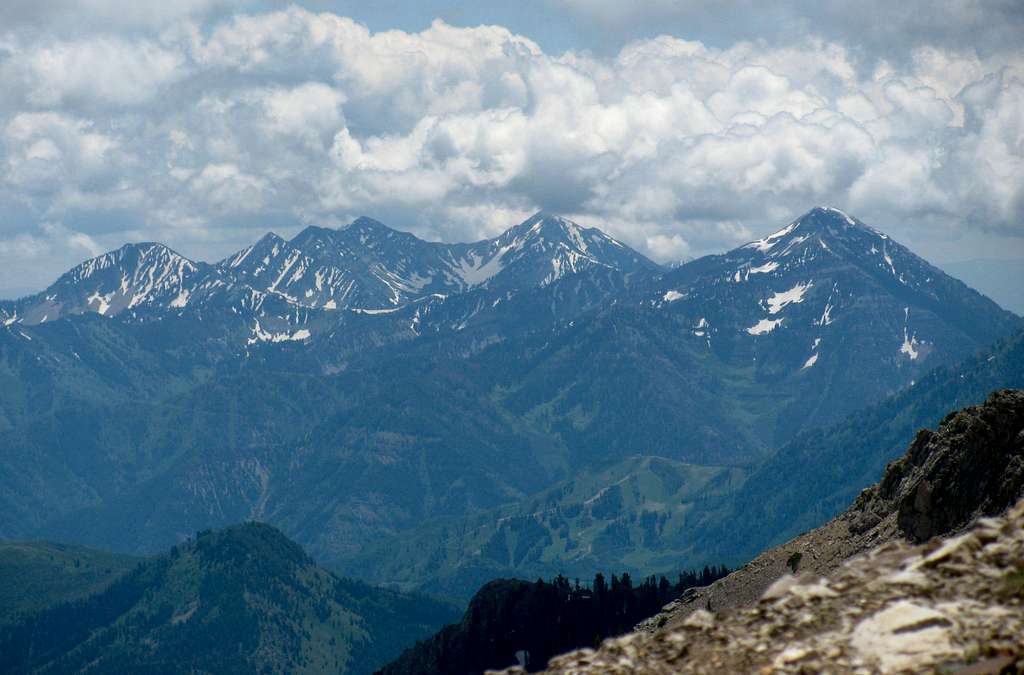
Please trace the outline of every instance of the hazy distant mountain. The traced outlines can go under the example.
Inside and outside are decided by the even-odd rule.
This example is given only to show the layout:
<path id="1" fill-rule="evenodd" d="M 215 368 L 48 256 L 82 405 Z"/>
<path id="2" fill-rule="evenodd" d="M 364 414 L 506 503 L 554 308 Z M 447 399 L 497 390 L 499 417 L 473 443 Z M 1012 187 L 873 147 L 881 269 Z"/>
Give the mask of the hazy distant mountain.
<path id="1" fill-rule="evenodd" d="M 981 403 L 991 391 L 1005 387 L 1024 388 L 1024 332 L 1020 332 L 954 366 L 937 369 L 906 389 L 831 426 L 804 431 L 752 469 L 694 465 L 658 457 L 632 457 L 596 470 L 585 470 L 518 504 L 464 517 L 432 519 L 412 532 L 385 538 L 365 548 L 353 564 L 373 568 L 366 578 L 399 582 L 407 586 L 440 588 L 453 595 L 468 594 L 489 578 L 516 575 L 527 579 L 561 573 L 575 577 L 616 563 L 634 575 L 670 571 L 680 564 L 740 563 L 768 547 L 829 520 L 882 473 L 885 464 L 899 455 L 921 427 L 935 426 L 950 409 Z"/>

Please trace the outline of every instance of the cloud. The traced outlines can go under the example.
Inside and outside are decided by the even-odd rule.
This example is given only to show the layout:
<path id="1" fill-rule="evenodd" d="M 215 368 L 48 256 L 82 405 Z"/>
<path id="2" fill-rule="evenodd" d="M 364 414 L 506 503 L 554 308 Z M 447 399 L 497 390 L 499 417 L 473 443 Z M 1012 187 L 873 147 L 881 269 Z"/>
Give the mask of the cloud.
<path id="1" fill-rule="evenodd" d="M 43 108 L 65 104 L 119 108 L 149 101 L 169 84 L 186 76 L 183 55 L 148 41 L 130 41 L 107 37 L 69 42 L 53 42 L 45 46 L 33 45 L 14 54 L 10 63 L 16 64 L 18 72 L 8 74 L 7 79 L 18 82 L 28 105 Z"/>
<path id="2" fill-rule="evenodd" d="M 31 199 L 33 194 L 38 207 L 45 211 L 51 198 L 65 189 L 77 185 L 100 185 L 116 179 L 119 170 L 125 167 L 127 160 L 116 137 L 98 130 L 93 122 L 57 112 L 23 112 L 15 115 L 7 121 L 2 130 L 5 164 L 2 180 L 9 186 L 24 191 L 26 197 Z"/>
<path id="3" fill-rule="evenodd" d="M 1024 55 L 1020 49 L 991 54 L 937 44 L 914 47 L 903 60 L 865 59 L 855 47 L 811 33 L 783 44 L 740 42 L 724 47 L 666 36 L 632 41 L 611 57 L 582 52 L 546 53 L 534 42 L 499 26 L 458 28 L 437 20 L 422 32 L 372 31 L 349 18 L 297 8 L 197 20 L 213 3 L 192 3 L 193 10 L 165 18 L 157 29 L 67 36 L 18 30 L 0 34 L 0 86 L 9 93 L 0 104 L 0 209 L 0 285 L 15 285 L 8 263 L 17 252 L 36 251 L 38 275 L 55 275 L 66 259 L 131 238 L 157 239 L 210 260 L 242 246 L 272 227 L 284 235 L 306 223 L 336 225 L 366 213 L 431 239 L 470 240 L 495 234 L 538 207 L 555 210 L 602 228 L 661 261 L 731 247 L 815 204 L 838 204 L 911 240 L 939 234 L 1024 237 Z M 46 234 L 43 221 L 90 239 Z"/>

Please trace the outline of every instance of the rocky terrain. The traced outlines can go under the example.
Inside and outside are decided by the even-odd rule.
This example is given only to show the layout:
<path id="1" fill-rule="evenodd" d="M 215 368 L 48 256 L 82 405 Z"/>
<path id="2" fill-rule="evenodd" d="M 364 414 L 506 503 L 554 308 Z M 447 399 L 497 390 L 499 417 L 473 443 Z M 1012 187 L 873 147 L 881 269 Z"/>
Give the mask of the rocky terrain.
<path id="1" fill-rule="evenodd" d="M 847 673 L 895 672 L 1018 673 L 1024 669 L 1024 500 L 1003 518 L 985 518 L 965 535 L 917 546 L 895 540 L 845 564 L 828 578 L 786 576 L 772 585 L 755 606 L 722 616 L 700 608 L 671 629 L 652 633 L 638 632 L 606 641 L 597 651 L 585 649 L 552 659 L 547 673 L 707 673 L 738 672 Z"/>
<path id="2" fill-rule="evenodd" d="M 549 672 L 822 672 L 919 672 L 924 669 L 980 673 L 1020 672 L 1024 665 L 1024 500 L 999 519 L 991 516 L 1005 512 L 1024 493 L 1024 391 L 1005 390 L 994 392 L 984 404 L 949 414 L 935 431 L 920 431 L 905 456 L 889 465 L 879 485 L 866 489 L 847 511 L 829 523 L 765 553 L 735 573 L 707 587 L 692 590 L 629 635 L 607 641 L 597 650 L 582 650 L 551 660 Z"/>

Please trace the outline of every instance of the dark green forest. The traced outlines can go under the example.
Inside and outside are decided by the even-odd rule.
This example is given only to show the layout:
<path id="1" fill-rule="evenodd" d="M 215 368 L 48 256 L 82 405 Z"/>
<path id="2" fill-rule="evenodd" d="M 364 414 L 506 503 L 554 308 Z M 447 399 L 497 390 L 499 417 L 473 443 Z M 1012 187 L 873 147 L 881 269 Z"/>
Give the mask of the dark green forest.
<path id="1" fill-rule="evenodd" d="M 560 575 L 549 581 L 495 580 L 484 585 L 473 598 L 461 622 L 446 627 L 431 639 L 420 642 L 404 652 L 400 658 L 379 671 L 379 675 L 408 675 L 454 673 L 480 673 L 487 669 L 507 667 L 519 663 L 531 671 L 543 668 L 551 657 L 576 648 L 598 645 L 603 639 L 630 631 L 638 622 L 657 613 L 665 604 L 677 598 L 688 588 L 707 585 L 729 573 L 725 567 L 714 566 L 679 574 L 674 584 L 665 577 L 649 576 L 635 586 L 628 572 L 608 579 L 601 573 L 596 574 L 591 585 L 582 585 L 578 579 L 572 581 Z"/>
<path id="2" fill-rule="evenodd" d="M 168 553 L 141 561 L 97 594 L 58 603 L 0 628 L 0 672 L 9 673 L 174 673 L 189 672 L 212 673 L 367 673 L 394 657 L 413 639 L 428 635 L 456 616 L 453 605 L 421 596 L 402 594 L 339 578 L 316 565 L 301 547 L 270 526 L 254 523 L 198 533 L 194 540 L 172 547 Z"/>

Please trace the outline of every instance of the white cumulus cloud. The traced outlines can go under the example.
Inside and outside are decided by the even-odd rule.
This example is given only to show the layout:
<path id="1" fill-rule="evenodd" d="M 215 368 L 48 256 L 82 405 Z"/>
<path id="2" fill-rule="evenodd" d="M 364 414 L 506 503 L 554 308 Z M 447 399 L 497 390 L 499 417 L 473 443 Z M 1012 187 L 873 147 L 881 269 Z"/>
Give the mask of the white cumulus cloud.
<path id="1" fill-rule="evenodd" d="M 372 31 L 349 18 L 291 7 L 276 12 L 228 15 L 205 22 L 193 19 L 217 3 L 196 3 L 192 10 L 164 18 L 158 30 L 67 36 L 16 30 L 0 34 L 0 88 L 9 93 L 0 104 L 0 205 L 8 215 L 0 224 L 0 271 L 15 251 L 91 250 L 91 245 L 114 247 L 127 238 L 162 239 L 185 252 L 215 258 L 273 228 L 284 234 L 306 222 L 334 225 L 365 213 L 432 239 L 466 240 L 493 235 L 539 207 L 554 210 L 605 230 L 659 260 L 668 261 L 730 247 L 816 204 L 836 204 L 909 239 L 982 233 L 1019 242 L 1024 233 L 1024 61 L 1021 49 L 981 55 L 971 49 L 924 45 L 903 61 L 867 60 L 845 44 L 812 34 L 781 44 L 738 42 L 726 48 L 667 36 L 633 41 L 611 57 L 582 52 L 546 53 L 533 41 L 497 25 L 462 29 L 437 20 L 422 32 Z M 89 240 L 47 235 L 38 223 L 56 224 Z M 616 3 L 602 3 L 608 17 L 621 10 Z"/>

